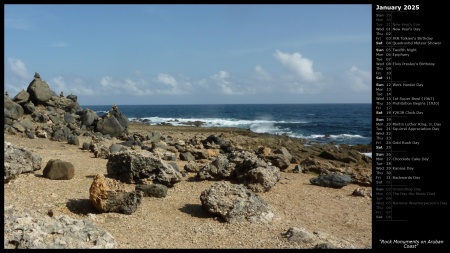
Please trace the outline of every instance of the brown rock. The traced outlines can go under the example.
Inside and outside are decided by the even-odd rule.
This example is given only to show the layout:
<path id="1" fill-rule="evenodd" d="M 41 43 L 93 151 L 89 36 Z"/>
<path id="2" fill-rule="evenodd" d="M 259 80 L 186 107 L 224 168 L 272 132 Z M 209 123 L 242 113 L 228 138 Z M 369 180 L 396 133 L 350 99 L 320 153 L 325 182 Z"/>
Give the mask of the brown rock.
<path id="1" fill-rule="evenodd" d="M 90 200 L 91 202 L 97 210 L 103 212 L 105 211 L 105 207 L 108 194 L 108 192 L 110 189 L 107 183 L 106 182 L 106 177 L 100 174 L 97 174 L 94 178 L 94 179 L 90 187 Z"/>
<path id="2" fill-rule="evenodd" d="M 50 179 L 55 180 L 69 180 L 73 178 L 74 177 L 75 171 L 74 167 L 72 163 L 63 161 L 59 159 L 52 159 L 50 160 L 49 160 L 46 166 L 43 171 L 43 176 Z"/>

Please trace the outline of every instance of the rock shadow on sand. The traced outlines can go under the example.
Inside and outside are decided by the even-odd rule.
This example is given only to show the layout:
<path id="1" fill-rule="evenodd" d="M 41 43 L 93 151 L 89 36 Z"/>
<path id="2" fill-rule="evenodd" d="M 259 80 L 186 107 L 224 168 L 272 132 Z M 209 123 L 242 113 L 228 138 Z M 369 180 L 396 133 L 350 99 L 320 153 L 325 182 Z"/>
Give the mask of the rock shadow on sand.
<path id="1" fill-rule="evenodd" d="M 198 218 L 209 218 L 213 217 L 213 216 L 204 210 L 200 204 L 186 204 L 181 208 L 179 208 L 179 210 L 192 216 Z"/>
<path id="2" fill-rule="evenodd" d="M 88 199 L 71 199 L 67 202 L 66 206 L 70 211 L 76 214 L 86 215 L 90 213 L 98 214 L 99 213 L 92 204 L 90 200 Z"/>

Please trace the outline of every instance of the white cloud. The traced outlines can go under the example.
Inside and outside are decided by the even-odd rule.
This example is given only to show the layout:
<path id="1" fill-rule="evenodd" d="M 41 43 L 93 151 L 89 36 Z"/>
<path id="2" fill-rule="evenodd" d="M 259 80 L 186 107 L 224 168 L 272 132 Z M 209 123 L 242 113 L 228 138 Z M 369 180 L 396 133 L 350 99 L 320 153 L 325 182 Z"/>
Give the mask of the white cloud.
<path id="1" fill-rule="evenodd" d="M 155 93 L 153 90 L 146 88 L 146 82 L 142 79 L 135 80 L 129 79 L 121 80 L 115 79 L 109 76 L 107 76 L 102 78 L 100 82 L 101 86 L 105 92 L 111 92 L 114 94 L 128 94 L 132 95 L 137 96 L 151 95 Z"/>
<path id="2" fill-rule="evenodd" d="M 313 71 L 313 62 L 308 59 L 303 57 L 301 54 L 297 53 L 290 54 L 279 51 L 281 50 L 276 50 L 274 54 L 275 58 L 285 67 L 303 81 L 310 82 L 315 82 L 319 81 L 323 78 L 321 73 Z"/>
<path id="3" fill-rule="evenodd" d="M 233 76 L 233 81 L 230 81 L 231 77 L 230 73 L 227 72 L 222 70 L 218 73 L 210 76 L 210 77 L 216 85 L 218 85 L 220 89 L 220 92 L 227 95 L 235 95 L 254 94 L 257 90 L 249 84 L 246 80 L 235 80 L 238 78 L 234 77 Z"/>
<path id="4" fill-rule="evenodd" d="M 165 86 L 160 89 L 156 90 L 158 94 L 173 95 L 180 95 L 189 93 L 191 89 L 191 83 L 188 78 L 185 77 L 183 81 L 178 81 L 172 76 L 167 74 L 161 73 L 159 73 L 157 77 L 157 82 L 164 84 Z M 169 87 L 171 88 L 167 88 L 167 86 Z"/>
<path id="5" fill-rule="evenodd" d="M 272 79 L 271 75 L 267 72 L 259 65 L 256 65 L 254 69 L 256 76 L 256 78 L 262 81 L 270 81 Z"/>
<path id="6" fill-rule="evenodd" d="M 174 95 L 187 94 L 192 85 L 189 81 L 181 82 L 177 81 L 173 76 L 166 74 L 162 73 L 158 74 L 156 78 L 149 82 L 140 77 L 140 73 L 139 71 L 135 73 L 139 76 L 137 79 L 128 78 L 123 80 L 113 78 L 109 76 L 103 77 L 100 82 L 102 88 L 104 92 L 110 92 L 113 94 L 124 94 L 136 96 L 142 96 L 158 94 L 170 95 Z"/>
<path id="7" fill-rule="evenodd" d="M 28 73 L 25 65 L 20 59 L 8 58 L 8 60 L 9 66 L 13 73 L 19 77 L 22 78 L 27 79 L 31 79 L 30 75 Z"/>
<path id="8" fill-rule="evenodd" d="M 229 77 L 229 73 L 225 71 L 221 71 L 217 74 L 215 74 L 210 77 L 213 78 L 215 80 L 227 83 L 229 82 L 225 80 L 225 79 Z"/>
<path id="9" fill-rule="evenodd" d="M 126 79 L 124 82 L 123 86 L 122 84 L 124 91 L 125 89 L 128 93 L 140 96 L 143 95 L 149 95 L 155 93 L 149 89 L 145 90 L 140 88 L 141 84 L 139 81 L 134 81 L 130 79 Z"/>
<path id="10" fill-rule="evenodd" d="M 66 90 L 66 84 L 63 77 L 59 76 L 52 78 L 52 82 L 53 90 L 57 93 L 58 91 L 62 91 Z"/>
<path id="11" fill-rule="evenodd" d="M 157 79 L 158 81 L 164 84 L 169 85 L 175 88 L 177 87 L 177 82 L 174 77 L 171 76 L 167 74 L 159 73 Z"/>
<path id="12" fill-rule="evenodd" d="M 100 83 L 102 87 L 105 91 L 113 91 L 113 93 L 118 94 L 119 94 L 122 92 L 120 91 L 121 87 L 121 83 L 109 76 L 105 76 L 107 77 L 102 77 Z"/>
<path id="13" fill-rule="evenodd" d="M 225 71 L 221 71 L 217 74 L 215 74 L 211 76 L 212 79 L 216 81 L 216 83 L 220 86 L 222 93 L 229 95 L 239 94 L 239 92 L 234 91 L 230 85 L 230 82 L 226 79 L 231 75 L 227 72 Z"/>
<path id="14" fill-rule="evenodd" d="M 86 86 L 85 82 L 80 78 L 75 78 L 72 80 L 66 82 L 66 80 L 61 76 L 56 76 L 58 77 L 54 77 L 49 85 L 53 87 L 52 90 L 56 92 L 55 93 L 59 94 L 62 90 L 66 96 L 71 94 L 79 96 L 83 96 L 84 95 L 89 96 L 93 96 L 95 93 L 91 87 Z"/>
<path id="15" fill-rule="evenodd" d="M 351 89 L 357 92 L 360 92 L 367 91 L 371 90 L 371 81 L 372 79 L 371 72 L 363 71 L 354 66 L 352 66 L 347 72 L 347 77 L 348 83 Z"/>

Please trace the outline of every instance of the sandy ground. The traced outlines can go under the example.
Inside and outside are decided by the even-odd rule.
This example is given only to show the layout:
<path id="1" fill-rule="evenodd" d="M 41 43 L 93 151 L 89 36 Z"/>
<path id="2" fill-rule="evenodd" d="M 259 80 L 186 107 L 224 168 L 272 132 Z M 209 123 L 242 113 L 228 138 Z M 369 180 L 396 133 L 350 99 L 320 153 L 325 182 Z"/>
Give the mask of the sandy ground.
<path id="1" fill-rule="evenodd" d="M 319 231 L 347 241 L 357 248 L 371 247 L 372 239 L 372 202 L 370 198 L 353 196 L 351 192 L 362 186 L 351 184 L 339 189 L 328 188 L 312 185 L 309 181 L 314 175 L 288 172 L 296 165 L 292 163 L 287 172 L 282 172 L 281 180 L 268 192 L 257 194 L 275 209 L 275 218 L 268 224 L 243 223 L 231 224 L 211 215 L 201 208 L 200 193 L 216 182 L 212 181 L 194 181 L 195 173 L 188 173 L 181 182 L 169 189 L 166 198 L 157 198 L 145 197 L 135 213 L 130 215 L 115 213 L 100 213 L 94 209 L 89 200 L 89 189 L 95 174 L 107 174 L 106 164 L 108 159 L 95 158 L 93 153 L 81 150 L 81 143 L 91 141 L 90 137 L 79 136 L 80 147 L 61 142 L 57 142 L 39 138 L 30 139 L 15 135 L 4 134 L 4 139 L 15 145 L 37 153 L 42 157 L 42 169 L 28 174 L 23 174 L 11 182 L 4 185 L 4 204 L 37 210 L 44 215 L 50 210 L 79 219 L 90 219 L 99 227 L 111 233 L 121 249 L 140 249 L 147 248 L 170 249 L 176 248 L 183 249 L 203 248 L 214 249 L 220 248 L 233 249 L 241 248 L 264 249 L 311 248 L 311 245 L 290 241 L 282 235 L 291 227 L 304 228 L 310 232 Z M 75 177 L 70 180 L 50 180 L 43 177 L 43 169 L 50 159 L 59 159 L 73 163 L 75 170 Z M 162 134 L 169 134 L 175 138 L 181 137 L 185 139 L 198 134 L 194 131 L 181 132 L 172 127 L 167 133 L 162 126 Z M 179 168 L 183 168 L 185 162 L 177 161 Z M 121 143 L 118 139 L 113 138 L 110 143 Z M 130 190 L 134 189 L 134 185 L 128 185 Z M 206 136 L 210 133 L 202 133 Z"/>

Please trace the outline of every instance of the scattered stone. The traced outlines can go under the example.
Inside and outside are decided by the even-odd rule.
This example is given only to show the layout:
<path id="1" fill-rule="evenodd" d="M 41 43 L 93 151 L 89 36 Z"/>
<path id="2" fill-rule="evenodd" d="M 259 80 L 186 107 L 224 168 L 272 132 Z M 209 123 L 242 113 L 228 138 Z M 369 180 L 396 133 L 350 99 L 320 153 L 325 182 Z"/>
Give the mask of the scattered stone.
<path id="1" fill-rule="evenodd" d="M 41 165 L 42 159 L 38 154 L 31 152 L 23 148 L 16 147 L 9 142 L 4 141 L 4 184 L 9 182 L 20 174 L 23 173 L 29 173 L 41 169 Z"/>
<path id="2" fill-rule="evenodd" d="M 43 171 L 43 176 L 46 178 L 53 180 L 69 180 L 73 178 L 75 174 L 75 170 L 73 164 L 69 162 L 63 161 L 59 159 L 53 159 L 49 160 Z"/>
<path id="3" fill-rule="evenodd" d="M 317 177 L 313 178 L 310 179 L 310 182 L 315 185 L 334 188 L 341 188 L 347 185 L 353 181 L 349 175 L 340 175 L 336 173 L 331 173 L 326 175 L 321 175 Z"/>
<path id="4" fill-rule="evenodd" d="M 137 184 L 135 187 L 136 192 L 138 190 L 145 192 L 144 193 L 143 197 L 152 197 L 161 198 L 166 197 L 168 188 L 164 185 L 160 184 L 153 184 L 149 185 L 143 184 Z"/>
<path id="5" fill-rule="evenodd" d="M 27 210 L 19 210 L 11 206 L 5 206 L 4 217 L 4 249 L 112 249 L 117 248 L 118 244 L 110 233 L 98 227 L 93 223 L 87 219 L 80 220 L 72 218 L 66 215 L 59 215 L 52 212 L 47 215 L 40 215 Z"/>
<path id="6" fill-rule="evenodd" d="M 143 197 L 143 191 L 136 191 L 126 192 L 120 182 L 113 179 L 107 178 L 103 175 L 97 174 L 94 178 L 89 190 L 91 202 L 96 209 L 101 212 L 114 212 L 126 214 L 131 214 L 135 212 L 140 205 Z"/>
<path id="7" fill-rule="evenodd" d="M 170 164 L 155 156 L 151 152 L 141 154 L 125 152 L 127 153 L 120 152 L 122 153 L 111 154 L 108 159 L 107 166 L 108 177 L 114 178 L 126 183 L 142 183 L 147 180 L 151 180 L 165 185 L 170 187 L 182 180 L 182 174 Z"/>
<path id="8" fill-rule="evenodd" d="M 272 209 L 263 199 L 249 190 L 244 185 L 238 184 L 232 184 L 227 181 L 222 181 L 216 183 L 212 186 L 201 193 L 200 198 L 203 209 L 212 214 L 219 216 L 225 220 L 226 222 L 235 223 L 247 221 L 253 223 L 267 223 L 271 221 L 274 216 Z"/>

